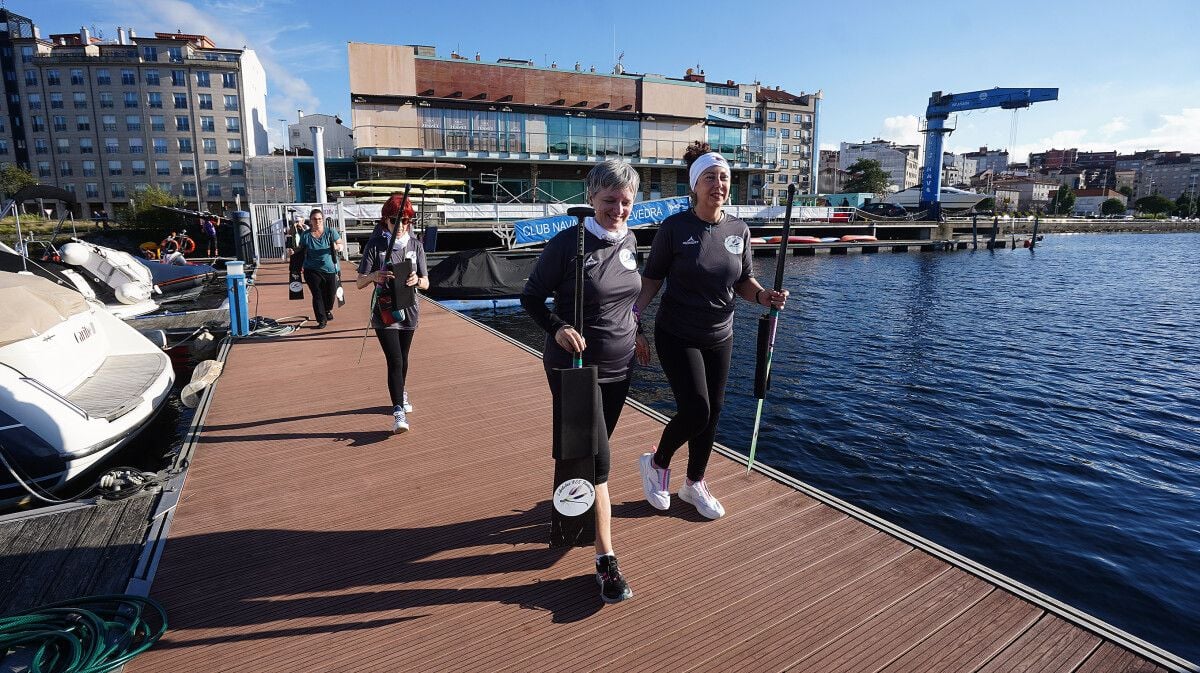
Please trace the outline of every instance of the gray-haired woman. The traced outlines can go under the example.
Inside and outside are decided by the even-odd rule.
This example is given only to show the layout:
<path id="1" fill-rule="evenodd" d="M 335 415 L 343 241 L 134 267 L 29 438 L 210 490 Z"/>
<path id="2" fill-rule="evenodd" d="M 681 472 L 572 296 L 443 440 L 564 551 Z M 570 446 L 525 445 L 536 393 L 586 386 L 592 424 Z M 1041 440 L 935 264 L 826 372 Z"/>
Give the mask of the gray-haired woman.
<path id="1" fill-rule="evenodd" d="M 641 182 L 635 169 L 623 162 L 611 160 L 596 165 L 587 175 L 587 199 L 596 216 L 585 220 L 585 283 L 582 334 L 572 327 L 578 232 L 574 226 L 559 233 L 548 242 L 528 280 L 521 297 L 523 307 L 547 333 L 543 360 L 553 397 L 559 395 L 552 369 L 569 367 L 574 353 L 582 352 L 584 364 L 597 366 L 607 432 L 610 438 L 618 420 L 628 392 L 639 326 L 631 309 L 642 287 L 636 261 L 636 242 L 626 226 Z M 611 540 L 611 504 L 607 487 L 610 459 L 608 452 L 595 456 L 596 571 L 602 600 L 613 604 L 633 596 L 619 569 Z M 636 355 L 641 363 L 648 363 L 648 350 L 643 339 Z M 545 299 L 555 296 L 553 313 L 546 306 Z"/>

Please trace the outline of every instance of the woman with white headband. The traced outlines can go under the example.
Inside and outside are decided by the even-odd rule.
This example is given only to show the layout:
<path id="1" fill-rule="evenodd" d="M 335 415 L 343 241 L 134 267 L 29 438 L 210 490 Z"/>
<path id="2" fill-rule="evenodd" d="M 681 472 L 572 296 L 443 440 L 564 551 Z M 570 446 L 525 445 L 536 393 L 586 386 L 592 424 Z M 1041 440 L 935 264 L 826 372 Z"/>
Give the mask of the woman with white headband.
<path id="1" fill-rule="evenodd" d="M 686 442 L 688 446 L 687 476 L 678 495 L 709 520 L 723 517 L 725 510 L 703 480 L 711 452 L 729 370 L 733 343 L 733 323 L 735 295 L 761 306 L 783 307 L 789 293 L 763 288 L 753 275 L 749 228 L 744 221 L 724 213 L 721 207 L 729 197 L 731 172 L 727 161 L 706 143 L 693 142 L 683 156 L 689 168 L 692 208 L 664 219 L 655 236 L 643 271 L 642 288 L 633 310 L 639 316 L 666 282 L 666 289 L 655 319 L 655 350 L 674 394 L 678 412 L 665 427 L 655 452 L 642 454 L 639 464 L 646 499 L 655 509 L 666 510 L 670 505 L 669 481 L 671 456 Z M 639 351 L 646 346 L 639 334 Z"/>

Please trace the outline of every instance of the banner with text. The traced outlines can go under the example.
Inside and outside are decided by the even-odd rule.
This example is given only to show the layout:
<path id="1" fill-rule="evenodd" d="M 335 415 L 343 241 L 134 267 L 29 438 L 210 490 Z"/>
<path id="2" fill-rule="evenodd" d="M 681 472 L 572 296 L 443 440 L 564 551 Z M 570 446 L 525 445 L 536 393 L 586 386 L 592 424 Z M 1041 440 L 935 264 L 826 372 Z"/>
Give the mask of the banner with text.
<path id="1" fill-rule="evenodd" d="M 558 233 L 576 223 L 576 219 L 568 215 L 554 216 L 513 222 L 516 246 L 544 243 Z M 685 210 L 690 206 L 689 197 L 673 197 L 669 198 L 635 203 L 627 223 L 630 228 L 659 223 L 669 216 Z"/>

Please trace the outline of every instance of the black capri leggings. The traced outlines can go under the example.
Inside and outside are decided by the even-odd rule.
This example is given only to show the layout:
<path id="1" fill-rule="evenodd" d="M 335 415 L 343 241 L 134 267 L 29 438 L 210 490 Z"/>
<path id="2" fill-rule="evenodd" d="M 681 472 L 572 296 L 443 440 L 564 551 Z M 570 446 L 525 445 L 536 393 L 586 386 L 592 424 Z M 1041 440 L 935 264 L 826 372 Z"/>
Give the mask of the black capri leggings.
<path id="1" fill-rule="evenodd" d="M 388 375 L 388 385 L 392 406 L 402 406 L 404 393 L 409 361 L 409 353 L 415 330 L 399 329 L 375 329 L 376 334 L 386 358 Z"/>
<path id="2" fill-rule="evenodd" d="M 338 285 L 337 274 L 306 268 L 303 273 L 311 294 L 314 313 L 314 319 L 318 322 L 325 322 L 327 313 L 332 311 L 335 303 L 336 289 Z"/>
<path id="3" fill-rule="evenodd" d="M 658 466 L 668 468 L 674 452 L 686 442 L 689 446 L 687 476 L 693 482 L 703 479 L 712 449 L 716 427 L 723 404 L 725 388 L 730 366 L 733 341 L 732 337 L 711 346 L 701 346 L 673 335 L 656 326 L 655 335 L 655 348 L 663 370 L 671 386 L 677 404 L 677 412 L 664 429 L 654 457 Z"/>
<path id="4" fill-rule="evenodd" d="M 631 377 L 627 376 L 617 381 L 599 384 L 604 418 L 607 434 L 611 438 L 623 408 L 630 387 Z M 611 460 L 610 450 L 605 449 L 597 453 L 595 457 L 595 485 L 603 484 L 607 482 L 610 470 Z M 558 382 L 552 371 L 546 371 L 552 397 L 556 399 L 560 393 Z"/>

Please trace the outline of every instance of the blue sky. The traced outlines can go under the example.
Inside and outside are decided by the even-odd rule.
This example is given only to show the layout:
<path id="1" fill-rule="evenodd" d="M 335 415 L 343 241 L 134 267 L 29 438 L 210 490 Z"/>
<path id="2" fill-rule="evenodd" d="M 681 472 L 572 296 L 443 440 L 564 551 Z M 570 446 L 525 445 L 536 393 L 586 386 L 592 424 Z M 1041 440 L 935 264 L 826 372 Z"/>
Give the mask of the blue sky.
<path id="1" fill-rule="evenodd" d="M 822 147 L 877 138 L 918 143 L 917 125 L 932 91 L 956 92 L 1001 87 L 1059 87 L 1060 99 L 1018 111 L 1014 136 L 1012 111 L 991 110 L 960 114 L 946 147 L 955 151 L 1010 147 L 1015 158 L 1053 147 L 1104 150 L 1173 149 L 1200 153 L 1200 2 L 1189 0 L 982 3 L 909 0 L 902 2 L 767 2 L 691 3 L 560 0 L 556 2 L 401 1 L 397 2 L 246 0 L 61 0 L 33 3 L 9 0 L 8 7 L 33 19 L 45 35 L 92 26 L 110 39 L 118 26 L 132 26 L 141 34 L 177 30 L 207 34 L 222 46 L 255 48 L 267 71 L 270 119 L 295 118 L 296 109 L 340 115 L 350 123 L 346 42 L 433 45 L 443 57 L 455 50 L 490 61 L 507 56 L 572 67 L 576 61 L 609 72 L 619 52 L 628 71 L 678 76 L 698 64 L 711 80 L 759 81 L 794 93 L 823 91 L 819 140 Z M 280 122 L 271 129 L 273 143 L 278 142 Z"/>

